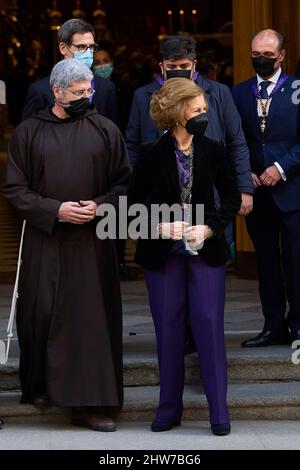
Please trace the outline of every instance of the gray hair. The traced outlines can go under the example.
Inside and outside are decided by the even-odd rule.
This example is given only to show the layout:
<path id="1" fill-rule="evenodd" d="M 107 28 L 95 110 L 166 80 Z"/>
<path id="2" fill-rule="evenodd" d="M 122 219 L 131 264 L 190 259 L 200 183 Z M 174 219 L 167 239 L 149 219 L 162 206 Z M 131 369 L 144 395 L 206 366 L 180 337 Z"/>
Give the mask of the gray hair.
<path id="1" fill-rule="evenodd" d="M 68 88 L 74 81 L 78 83 L 87 80 L 91 81 L 93 78 L 93 74 L 90 69 L 79 61 L 75 59 L 63 59 L 54 66 L 51 73 L 50 78 L 50 83 L 51 89 L 55 85 L 64 88 Z"/>

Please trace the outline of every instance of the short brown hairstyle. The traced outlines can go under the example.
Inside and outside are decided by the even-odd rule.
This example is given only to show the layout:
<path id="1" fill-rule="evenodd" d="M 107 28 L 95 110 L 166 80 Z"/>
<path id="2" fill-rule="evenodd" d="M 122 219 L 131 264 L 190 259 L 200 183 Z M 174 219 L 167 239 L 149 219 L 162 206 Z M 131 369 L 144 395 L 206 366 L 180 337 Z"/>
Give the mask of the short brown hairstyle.
<path id="1" fill-rule="evenodd" d="M 72 18 L 63 23 L 57 33 L 57 40 L 59 45 L 62 42 L 70 46 L 74 34 L 78 33 L 82 34 L 87 33 L 92 33 L 95 40 L 95 33 L 93 27 L 88 23 L 82 19 Z"/>
<path id="2" fill-rule="evenodd" d="M 153 93 L 150 105 L 150 114 L 153 121 L 159 129 L 164 130 L 171 128 L 178 122 L 182 120 L 185 111 L 187 106 L 187 101 L 198 96 L 203 95 L 205 99 L 204 90 L 198 86 L 195 82 L 189 79 L 180 77 L 181 78 L 172 78 L 167 80 L 161 88 Z"/>

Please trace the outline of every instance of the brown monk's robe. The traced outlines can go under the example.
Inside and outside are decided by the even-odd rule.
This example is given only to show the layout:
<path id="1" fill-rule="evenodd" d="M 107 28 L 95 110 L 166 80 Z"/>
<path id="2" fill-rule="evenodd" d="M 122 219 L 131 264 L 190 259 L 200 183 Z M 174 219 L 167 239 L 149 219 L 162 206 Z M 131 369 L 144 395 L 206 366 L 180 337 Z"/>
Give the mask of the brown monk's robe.
<path id="1" fill-rule="evenodd" d="M 6 175 L 3 189 L 7 199 L 27 222 L 24 240 L 17 312 L 17 327 L 20 349 L 20 374 L 22 390 L 21 403 L 31 403 L 35 394 L 47 393 L 49 402 L 61 406 L 123 406 L 122 359 L 122 314 L 118 270 L 113 240 L 99 240 L 96 235 L 96 218 L 94 222 L 78 225 L 58 221 L 57 216 L 61 203 L 67 201 L 94 200 L 98 205 L 105 201 L 117 204 L 118 195 L 125 194 L 130 174 L 130 168 L 123 139 L 117 127 L 92 109 L 81 118 L 58 119 L 49 109 L 41 111 L 18 126 L 10 141 Z"/>

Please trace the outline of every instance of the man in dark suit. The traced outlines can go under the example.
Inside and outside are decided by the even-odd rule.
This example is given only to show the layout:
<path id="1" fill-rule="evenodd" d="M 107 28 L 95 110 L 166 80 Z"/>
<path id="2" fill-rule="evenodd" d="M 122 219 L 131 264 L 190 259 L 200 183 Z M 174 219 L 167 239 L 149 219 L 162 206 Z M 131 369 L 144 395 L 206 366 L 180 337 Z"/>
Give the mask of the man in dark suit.
<path id="1" fill-rule="evenodd" d="M 57 35 L 59 50 L 64 59 L 73 58 L 79 60 L 90 68 L 93 62 L 93 55 L 98 47 L 95 41 L 95 33 L 92 26 L 83 20 L 79 19 L 70 19 L 62 25 Z M 22 116 L 22 120 L 32 116 L 34 112 L 47 106 L 54 107 L 54 96 L 50 87 L 49 76 L 31 84 L 29 88 L 24 107 Z M 95 75 L 93 82 L 93 86 L 96 91 L 92 98 L 92 102 L 95 104 L 97 111 L 115 122 L 116 120 L 116 97 L 114 84 L 110 81 Z"/>
<path id="2" fill-rule="evenodd" d="M 253 180 L 255 188 L 253 212 L 246 217 L 247 228 L 256 250 L 260 295 L 265 322 L 262 332 L 257 336 L 242 343 L 244 347 L 266 346 L 274 344 L 285 344 L 300 338 L 300 291 L 299 286 L 300 270 L 300 107 L 295 88 L 294 78 L 285 74 L 281 67 L 285 56 L 283 35 L 273 30 L 267 29 L 254 35 L 251 45 L 253 66 L 257 75 L 233 88 L 233 96 L 241 117 L 246 138 L 250 151 L 250 158 Z M 289 310 L 286 317 L 286 304 L 288 300 Z"/>
<path id="3" fill-rule="evenodd" d="M 227 86 L 205 78 L 195 70 L 196 66 L 196 42 L 191 36 L 169 36 L 160 43 L 158 58 L 162 76 L 156 78 L 153 82 L 136 90 L 133 99 L 126 135 L 126 142 L 130 161 L 134 167 L 140 150 L 141 144 L 155 140 L 162 134 L 155 125 L 150 116 L 150 103 L 153 92 L 160 89 L 166 79 L 174 77 L 181 77 L 193 79 L 197 85 L 205 90 L 206 98 L 208 102 L 208 124 L 205 136 L 224 144 L 234 173 L 238 188 L 242 196 L 240 215 L 247 215 L 252 209 L 252 202 L 253 184 L 251 178 L 249 159 L 249 153 L 241 125 L 241 120 L 233 101 L 230 91 Z"/>

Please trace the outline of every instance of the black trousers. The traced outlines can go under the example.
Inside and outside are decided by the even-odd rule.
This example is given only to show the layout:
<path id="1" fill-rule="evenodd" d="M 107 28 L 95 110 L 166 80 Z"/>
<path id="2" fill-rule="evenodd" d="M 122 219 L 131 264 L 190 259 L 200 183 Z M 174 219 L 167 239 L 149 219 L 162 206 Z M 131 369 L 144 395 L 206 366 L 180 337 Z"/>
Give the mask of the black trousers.
<path id="1" fill-rule="evenodd" d="M 260 298 L 265 319 L 265 328 L 277 332 L 288 326 L 299 329 L 300 325 L 300 210 L 289 212 L 284 212 L 277 207 L 273 200 L 270 188 L 258 188 L 254 196 L 254 209 L 246 218 L 246 223 L 249 234 L 255 247 L 258 272 Z M 288 313 L 286 317 L 287 301 L 289 306 Z"/>

